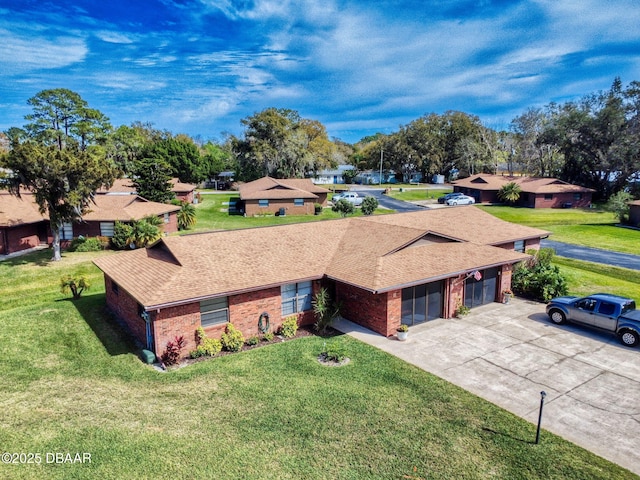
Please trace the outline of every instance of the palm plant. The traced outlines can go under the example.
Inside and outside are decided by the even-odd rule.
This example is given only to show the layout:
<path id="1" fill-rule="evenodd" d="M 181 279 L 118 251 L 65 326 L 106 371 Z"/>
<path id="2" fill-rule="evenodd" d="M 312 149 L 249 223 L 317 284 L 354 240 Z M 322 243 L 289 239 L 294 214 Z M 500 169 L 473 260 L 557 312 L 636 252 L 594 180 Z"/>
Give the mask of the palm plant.
<path id="1" fill-rule="evenodd" d="M 500 200 L 510 204 L 514 204 L 519 200 L 521 192 L 522 191 L 519 185 L 514 182 L 509 182 L 501 187 L 497 194 L 497 195 Z"/>
<path id="2" fill-rule="evenodd" d="M 178 229 L 182 230 L 188 229 L 196 224 L 196 210 L 194 206 L 189 202 L 183 201 L 181 204 L 181 209 L 177 213 Z"/>

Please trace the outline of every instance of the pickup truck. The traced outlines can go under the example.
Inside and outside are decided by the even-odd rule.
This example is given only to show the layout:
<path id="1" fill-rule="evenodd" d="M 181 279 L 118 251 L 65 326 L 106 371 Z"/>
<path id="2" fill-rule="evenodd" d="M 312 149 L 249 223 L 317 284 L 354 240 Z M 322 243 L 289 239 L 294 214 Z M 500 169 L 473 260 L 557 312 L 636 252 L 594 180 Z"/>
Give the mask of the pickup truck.
<path id="1" fill-rule="evenodd" d="M 636 310 L 635 300 L 615 295 L 599 293 L 585 297 L 566 296 L 552 299 L 546 306 L 546 311 L 551 321 L 557 324 L 561 324 L 567 321 L 599 329 L 616 333 L 624 345 L 632 347 L 640 343 L 640 311 Z"/>
<path id="2" fill-rule="evenodd" d="M 345 200 L 351 203 L 355 206 L 361 206 L 363 202 L 363 197 L 360 197 L 357 192 L 352 192 L 348 191 L 337 194 L 333 196 L 332 201 L 334 204 L 340 200 Z"/>

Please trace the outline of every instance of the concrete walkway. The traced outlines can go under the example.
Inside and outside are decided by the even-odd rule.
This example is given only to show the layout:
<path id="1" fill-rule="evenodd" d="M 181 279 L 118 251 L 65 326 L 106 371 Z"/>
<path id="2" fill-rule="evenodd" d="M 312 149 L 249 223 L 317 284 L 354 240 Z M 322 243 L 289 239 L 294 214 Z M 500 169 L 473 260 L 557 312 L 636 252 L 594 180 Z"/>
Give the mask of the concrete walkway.
<path id="1" fill-rule="evenodd" d="M 346 320 L 340 320 L 335 326 L 339 330 L 451 382 L 533 423 L 537 423 L 541 391 L 547 392 L 542 427 L 640 475 L 640 403 L 640 349 L 623 347 L 615 336 L 570 325 L 557 326 L 549 322 L 544 311 L 545 304 L 515 298 L 507 305 L 494 303 L 473 309 L 471 313 L 462 319 L 439 319 L 411 327 L 407 342 L 384 337 Z M 535 441 L 535 427 L 532 427 L 532 441 Z"/>

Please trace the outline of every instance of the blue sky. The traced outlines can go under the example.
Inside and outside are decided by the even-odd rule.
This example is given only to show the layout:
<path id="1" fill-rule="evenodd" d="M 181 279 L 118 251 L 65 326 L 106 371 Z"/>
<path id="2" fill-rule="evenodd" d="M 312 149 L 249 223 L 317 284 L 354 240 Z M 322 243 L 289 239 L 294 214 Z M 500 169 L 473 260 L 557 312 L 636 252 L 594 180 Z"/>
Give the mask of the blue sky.
<path id="1" fill-rule="evenodd" d="M 640 78 L 640 7 L 637 0 L 474 0 L 372 0 L 124 0 L 94 1 L 0 0 L 0 130 L 24 125 L 24 115 L 31 112 L 26 100 L 45 88 L 67 88 L 80 94 L 89 104 L 109 117 L 114 126 L 140 121 L 152 123 L 157 128 L 207 139 L 222 139 L 224 133 L 242 134 L 241 119 L 269 107 L 296 109 L 302 117 L 322 121 L 331 136 L 351 143 L 376 132 L 390 133 L 426 113 L 458 110 L 479 116 L 485 125 L 502 129 L 528 108 L 579 98 L 586 94 L 608 89 L 617 75 L 625 85 Z"/>

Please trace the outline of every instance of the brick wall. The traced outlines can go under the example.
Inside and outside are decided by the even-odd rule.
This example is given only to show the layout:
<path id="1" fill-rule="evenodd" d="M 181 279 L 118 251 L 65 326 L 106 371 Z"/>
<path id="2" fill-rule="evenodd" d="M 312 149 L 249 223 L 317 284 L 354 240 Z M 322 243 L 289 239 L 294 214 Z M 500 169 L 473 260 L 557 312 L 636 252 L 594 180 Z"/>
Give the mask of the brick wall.
<path id="1" fill-rule="evenodd" d="M 113 289 L 113 283 L 109 277 L 105 275 L 105 286 L 106 302 L 108 307 L 126 327 L 137 342 L 146 348 L 146 324 L 143 318 L 139 315 L 138 308 L 138 304 L 133 297 L 124 290 L 118 287 L 117 292 Z"/>
<path id="2" fill-rule="evenodd" d="M 188 304 L 162 309 L 158 312 L 151 312 L 151 316 L 153 323 L 153 328 L 155 348 L 155 352 L 159 357 L 165 351 L 167 343 L 174 340 L 176 336 L 184 336 L 186 343 L 182 353 L 186 357 L 190 351 L 196 348 L 196 341 L 195 334 L 196 330 L 200 325 L 200 310 L 199 303 Z"/>
<path id="3" fill-rule="evenodd" d="M 574 193 L 553 193 L 550 199 L 545 199 L 544 194 L 535 195 L 535 208 L 561 208 L 564 204 L 571 203 L 573 208 L 585 208 L 590 206 L 592 199 L 591 191 L 586 193 L 582 193 L 581 199 L 574 199 Z"/>
<path id="4" fill-rule="evenodd" d="M 342 308 L 341 312 L 342 316 L 361 325 L 385 336 L 390 336 L 395 334 L 395 330 L 400 323 L 401 309 L 401 295 L 400 291 L 396 291 L 379 294 L 373 294 L 373 293 L 350 285 L 342 284 L 338 284 L 336 288 L 336 296 L 338 301 L 342 303 Z"/>
<path id="5" fill-rule="evenodd" d="M 314 201 L 310 199 L 304 199 L 304 206 L 294 206 L 293 200 L 269 200 L 269 207 L 260 207 L 257 200 L 249 200 L 245 201 L 245 212 L 247 216 L 253 216 L 267 213 L 274 214 L 279 212 L 280 208 L 285 208 L 287 215 L 297 215 L 314 214 Z"/>
<path id="6" fill-rule="evenodd" d="M 7 254 L 35 247 L 41 243 L 39 236 L 39 224 L 26 224 L 13 227 L 9 227 L 3 228 L 3 237 L 4 241 L 0 243 L 0 254 Z"/>

